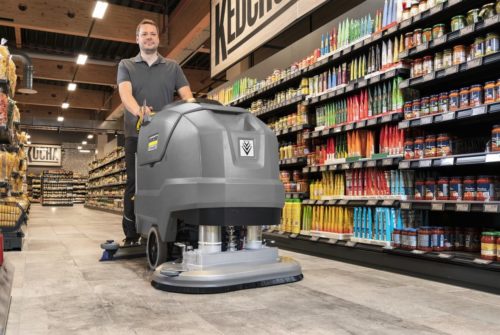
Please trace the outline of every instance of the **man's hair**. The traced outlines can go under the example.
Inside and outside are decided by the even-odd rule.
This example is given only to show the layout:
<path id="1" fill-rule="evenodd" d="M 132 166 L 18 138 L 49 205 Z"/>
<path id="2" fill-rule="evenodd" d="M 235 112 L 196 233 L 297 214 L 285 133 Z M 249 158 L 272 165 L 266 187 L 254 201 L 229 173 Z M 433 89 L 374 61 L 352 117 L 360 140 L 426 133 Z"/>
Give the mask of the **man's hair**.
<path id="1" fill-rule="evenodd" d="M 159 34 L 159 28 L 156 22 L 152 20 L 148 19 L 143 19 L 138 25 L 136 29 L 136 36 L 138 36 L 139 35 L 140 27 L 147 24 L 155 26 L 158 34 Z"/>

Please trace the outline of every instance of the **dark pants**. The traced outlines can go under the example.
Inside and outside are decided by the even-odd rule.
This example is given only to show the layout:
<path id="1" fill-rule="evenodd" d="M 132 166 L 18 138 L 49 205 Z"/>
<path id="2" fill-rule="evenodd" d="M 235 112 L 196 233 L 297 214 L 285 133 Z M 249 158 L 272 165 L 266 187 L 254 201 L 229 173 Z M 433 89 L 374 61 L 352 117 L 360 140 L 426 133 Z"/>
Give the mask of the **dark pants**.
<path id="1" fill-rule="evenodd" d="M 135 194 L 135 179 L 136 175 L 135 162 L 135 156 L 137 149 L 138 138 L 134 137 L 125 138 L 125 156 L 127 180 L 124 196 L 124 213 L 122 221 L 123 230 L 126 238 L 134 239 L 140 237 L 136 231 L 135 220 L 134 203 L 133 198 Z"/>

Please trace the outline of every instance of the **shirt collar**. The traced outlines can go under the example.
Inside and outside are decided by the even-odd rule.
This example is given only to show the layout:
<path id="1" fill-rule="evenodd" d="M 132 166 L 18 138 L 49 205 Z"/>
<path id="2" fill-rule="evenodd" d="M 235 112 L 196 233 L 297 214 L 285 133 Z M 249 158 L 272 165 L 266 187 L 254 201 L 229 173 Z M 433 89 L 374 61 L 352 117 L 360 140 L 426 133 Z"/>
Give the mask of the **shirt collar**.
<path id="1" fill-rule="evenodd" d="M 166 63 L 166 59 L 162 56 L 159 54 L 158 53 L 158 58 L 153 65 L 155 64 L 162 63 Z M 139 53 L 132 59 L 137 63 L 144 62 L 144 60 L 142 58 L 140 53 Z"/>

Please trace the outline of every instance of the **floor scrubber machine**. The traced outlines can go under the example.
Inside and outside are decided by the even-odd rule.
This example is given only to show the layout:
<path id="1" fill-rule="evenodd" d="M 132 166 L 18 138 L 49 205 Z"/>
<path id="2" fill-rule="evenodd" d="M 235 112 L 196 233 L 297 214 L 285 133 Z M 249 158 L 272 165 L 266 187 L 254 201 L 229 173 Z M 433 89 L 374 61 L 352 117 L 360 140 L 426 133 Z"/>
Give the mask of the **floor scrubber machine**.
<path id="1" fill-rule="evenodd" d="M 151 284 L 156 288 L 172 292 L 193 293 L 214 293 L 294 282 L 303 279 L 300 263 L 288 257 L 279 257 L 277 247 L 265 245 L 262 238 L 262 226 L 278 225 L 284 201 L 284 188 L 279 178 L 278 143 L 275 134 L 260 120 L 244 109 L 223 106 L 216 102 L 197 102 L 191 103 L 179 102 L 168 105 L 160 112 L 145 120 L 139 134 L 136 167 L 136 183 L 135 208 L 137 231 L 147 239 L 146 252 L 149 267 L 155 269 Z M 167 262 L 167 258 L 174 249 L 182 253 L 182 261 Z"/>

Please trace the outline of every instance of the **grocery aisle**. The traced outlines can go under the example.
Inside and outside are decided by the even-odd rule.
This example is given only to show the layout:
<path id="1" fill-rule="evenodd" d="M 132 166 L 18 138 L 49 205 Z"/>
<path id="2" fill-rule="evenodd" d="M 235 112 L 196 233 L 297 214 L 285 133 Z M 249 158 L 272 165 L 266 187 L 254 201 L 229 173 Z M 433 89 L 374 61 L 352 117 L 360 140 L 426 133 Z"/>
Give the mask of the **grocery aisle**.
<path id="1" fill-rule="evenodd" d="M 24 251 L 7 253 L 7 259 L 16 267 L 12 303 L 7 331 L 7 335 L 28 334 L 200 334 L 283 334 L 500 334 L 500 296 L 309 256 L 287 252 L 281 253 L 295 257 L 302 263 L 305 279 L 299 283 L 216 295 L 185 295 L 162 292 L 151 287 L 144 259 L 99 264 L 99 243 L 106 238 L 121 238 L 120 216 L 91 210 L 78 206 L 71 208 L 52 208 L 33 205 L 30 213 L 29 228 Z"/>

